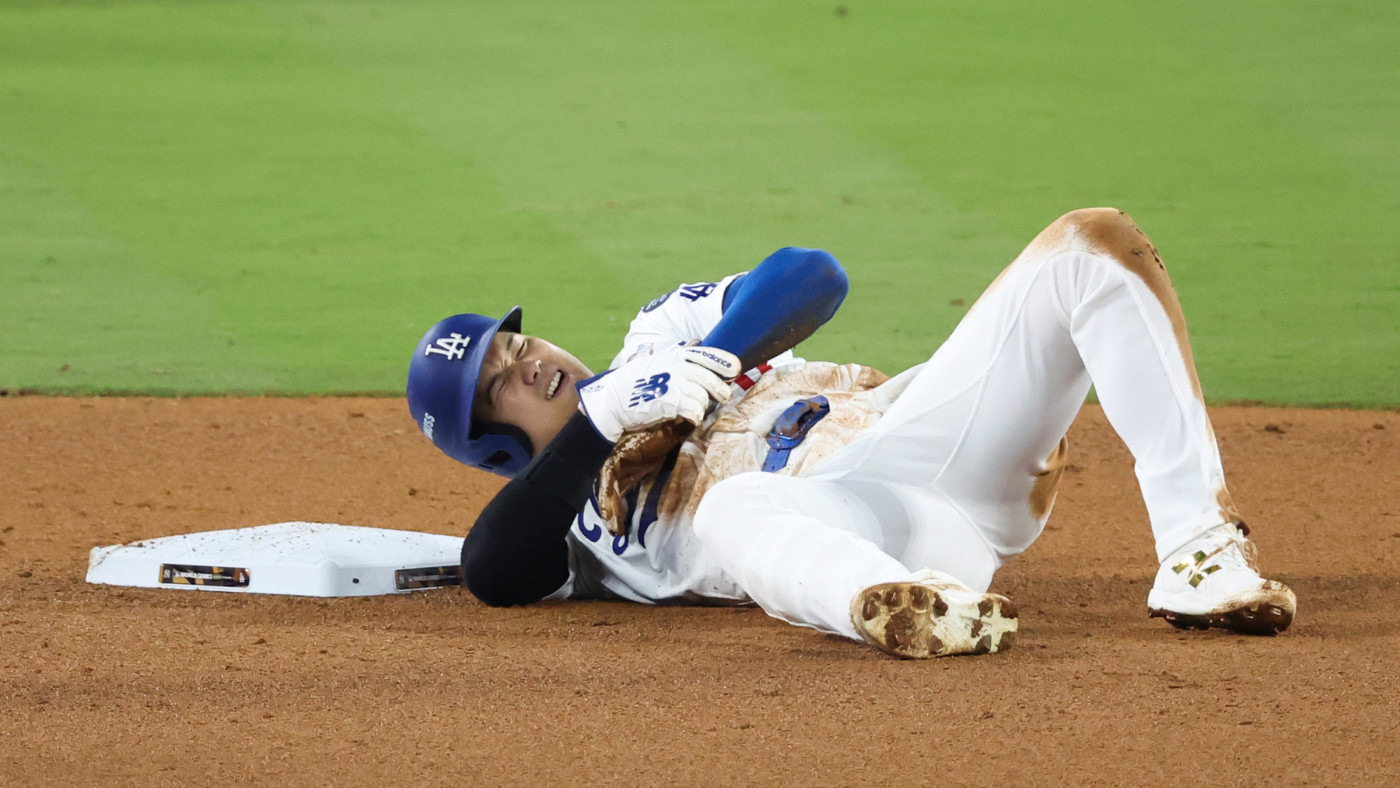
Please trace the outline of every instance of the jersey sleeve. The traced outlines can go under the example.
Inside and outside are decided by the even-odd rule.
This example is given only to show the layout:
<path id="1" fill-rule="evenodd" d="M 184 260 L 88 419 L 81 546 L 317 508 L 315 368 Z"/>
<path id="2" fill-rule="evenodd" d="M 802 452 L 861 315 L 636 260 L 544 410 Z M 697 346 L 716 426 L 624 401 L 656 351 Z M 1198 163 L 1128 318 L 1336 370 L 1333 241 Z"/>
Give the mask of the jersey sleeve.
<path id="1" fill-rule="evenodd" d="M 613 359 L 610 368 L 614 368 L 634 357 L 649 355 L 664 348 L 701 339 L 710 333 L 723 315 L 724 290 L 743 273 L 736 273 L 716 282 L 704 282 L 685 284 L 654 299 L 641 309 L 631 323 L 621 350 Z"/>

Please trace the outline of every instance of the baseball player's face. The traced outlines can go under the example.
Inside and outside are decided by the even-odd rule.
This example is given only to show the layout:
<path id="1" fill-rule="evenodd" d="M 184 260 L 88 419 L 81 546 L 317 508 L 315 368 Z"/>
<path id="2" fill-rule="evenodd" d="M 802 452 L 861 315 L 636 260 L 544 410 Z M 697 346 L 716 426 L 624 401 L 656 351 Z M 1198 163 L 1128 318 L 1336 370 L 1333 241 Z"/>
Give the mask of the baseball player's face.
<path id="1" fill-rule="evenodd" d="M 578 400 L 575 383 L 592 376 L 592 372 L 570 353 L 540 338 L 521 334 L 498 332 L 482 365 L 473 406 L 474 416 L 486 422 L 510 424 L 523 430 L 531 438 L 536 454 L 543 449 L 577 410 Z"/>

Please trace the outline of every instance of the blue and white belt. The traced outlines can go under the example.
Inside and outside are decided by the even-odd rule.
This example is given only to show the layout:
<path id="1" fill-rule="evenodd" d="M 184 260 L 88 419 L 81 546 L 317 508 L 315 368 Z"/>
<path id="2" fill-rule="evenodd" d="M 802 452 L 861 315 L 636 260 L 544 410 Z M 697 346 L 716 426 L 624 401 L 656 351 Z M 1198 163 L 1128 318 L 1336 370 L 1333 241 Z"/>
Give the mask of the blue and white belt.
<path id="1" fill-rule="evenodd" d="M 769 449 L 762 470 L 764 472 L 775 472 L 787 466 L 791 452 L 801 444 L 813 426 L 830 412 L 829 401 L 824 396 L 818 395 L 811 398 L 798 401 L 784 411 L 771 428 L 766 438 Z"/>

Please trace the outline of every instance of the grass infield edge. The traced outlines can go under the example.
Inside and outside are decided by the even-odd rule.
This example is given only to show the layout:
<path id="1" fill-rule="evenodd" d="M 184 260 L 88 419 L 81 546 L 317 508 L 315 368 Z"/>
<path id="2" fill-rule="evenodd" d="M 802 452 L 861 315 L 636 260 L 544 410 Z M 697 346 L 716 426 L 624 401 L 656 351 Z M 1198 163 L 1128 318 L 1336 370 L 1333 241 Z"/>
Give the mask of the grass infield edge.
<path id="1" fill-rule="evenodd" d="M 297 391 L 145 389 L 124 389 L 89 387 L 51 388 L 0 388 L 0 399 L 13 399 L 34 397 L 63 398 L 153 398 L 170 399 L 211 398 L 217 399 L 258 398 L 291 399 L 342 398 L 348 399 L 361 398 L 385 399 L 404 398 L 404 392 L 396 390 Z M 1292 402 L 1252 399 L 1221 399 L 1207 397 L 1207 407 L 1225 407 L 1292 408 L 1318 410 L 1334 410 L 1400 412 L 1400 404 L 1376 402 Z M 1098 404 L 1097 397 L 1091 392 L 1085 403 Z"/>

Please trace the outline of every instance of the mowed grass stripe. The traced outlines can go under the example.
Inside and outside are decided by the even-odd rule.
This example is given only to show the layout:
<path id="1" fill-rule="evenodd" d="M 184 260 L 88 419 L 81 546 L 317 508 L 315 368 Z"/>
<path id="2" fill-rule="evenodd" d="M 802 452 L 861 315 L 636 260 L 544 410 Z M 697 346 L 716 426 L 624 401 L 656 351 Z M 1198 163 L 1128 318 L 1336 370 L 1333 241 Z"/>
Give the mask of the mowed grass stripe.
<path id="1" fill-rule="evenodd" d="M 266 373 L 270 360 L 250 350 L 227 320 L 215 313 L 210 302 L 189 288 L 152 269 L 143 250 L 131 248 L 102 230 L 95 218 L 38 165 L 0 138 L 0 258 L 0 388 L 49 387 L 56 390 L 111 389 L 171 393 L 193 386 L 214 391 L 258 389 L 273 383 Z M 185 369 L 187 359 L 202 359 L 197 369 Z"/>
<path id="2" fill-rule="evenodd" d="M 1394 253 L 1400 225 L 1391 218 L 1400 204 L 1400 148 L 1393 135 L 1400 122 L 1400 97 L 1388 87 L 1400 81 L 1400 7 L 1385 3 L 1287 4 L 1265 10 L 1250 4 L 1124 6 L 1109 2 L 983 4 L 893 2 L 849 5 L 844 18 L 823 4 L 700 3 L 714 27 L 727 31 L 735 45 L 787 77 L 797 104 L 842 122 L 857 136 L 886 146 L 961 212 L 985 219 L 967 229 L 1010 254 L 1064 207 L 1113 204 L 1131 211 L 1162 248 L 1186 306 L 1207 393 L 1214 398 L 1383 404 L 1400 400 L 1400 323 L 1385 315 L 1400 314 L 1400 267 Z M 903 318 L 918 314 L 908 290 L 886 304 Z"/>
<path id="3" fill-rule="evenodd" d="M 781 245 L 821 246 L 840 256 L 853 277 L 853 294 L 837 319 L 802 350 L 811 355 L 899 368 L 926 358 L 962 315 L 950 300 L 970 301 L 1009 258 L 1002 249 L 990 254 L 937 255 L 930 245 L 968 229 L 938 194 L 878 144 L 861 140 L 824 115 L 793 104 L 786 92 L 786 80 L 761 61 L 729 45 L 686 5 L 621 3 L 485 4 L 463 12 L 449 3 L 421 2 L 387 7 L 325 3 L 278 7 L 276 18 L 317 44 L 367 84 L 379 84 L 397 112 L 452 150 L 491 152 L 474 160 L 499 183 L 511 206 L 538 213 L 601 260 L 624 286 L 599 285 L 571 293 L 528 324 L 596 361 L 612 356 L 626 321 L 641 303 L 683 281 L 711 279 L 749 268 Z M 916 321 L 889 312 L 890 297 L 899 293 L 920 307 Z M 616 330 L 599 338 L 584 332 L 606 313 Z M 569 268 L 571 260 L 541 261 L 544 276 Z"/>
<path id="4" fill-rule="evenodd" d="M 4 47 L 18 67 L 5 69 L 8 129 L 49 168 L 111 238 L 142 249 L 153 271 L 202 297 L 211 321 L 191 320 L 182 331 L 200 335 L 222 314 L 262 359 L 245 381 L 206 382 L 221 359 L 196 353 L 164 365 L 162 377 L 143 380 L 82 373 L 103 366 L 76 358 L 64 341 L 48 338 L 36 365 L 9 364 L 6 385 L 93 389 L 337 391 L 400 391 L 408 353 L 428 323 L 467 307 L 498 312 L 513 303 L 507 281 L 554 293 L 555 299 L 594 265 L 529 211 L 510 210 L 469 161 L 436 145 L 368 95 L 341 69 L 279 31 L 259 10 L 233 5 L 141 5 L 101 9 L 69 8 L 29 14 L 29 29 L 7 31 L 17 47 Z M 142 289 L 142 279 L 113 273 L 98 291 L 87 292 L 83 281 L 68 281 L 61 295 L 71 304 L 92 300 L 117 310 L 128 289 Z M 533 276 L 535 260 L 571 258 L 579 267 L 546 283 Z M 163 317 L 143 321 L 153 341 L 171 331 Z M 144 363 L 151 346 L 134 342 L 120 351 Z M 63 328 L 66 309 L 46 311 L 47 329 Z M 71 367 L 61 377 L 49 372 L 60 358 Z M 120 259 L 108 257 L 113 272 L 121 269 Z"/>
<path id="5" fill-rule="evenodd" d="M 1400 402 L 1394 229 L 1395 101 L 1376 89 L 1394 76 L 1395 10 L 1356 2 L 1318 11 L 1311 36 L 1302 5 L 1262 18 L 1240 3 L 1212 10 L 1210 29 L 1184 4 L 1132 10 L 1095 2 L 1054 10 L 1026 3 L 974 8 L 944 3 L 848 4 L 845 17 L 823 3 L 476 3 L 425 2 L 32 6 L 0 10 L 0 127 L 115 239 L 227 322 L 262 365 L 245 388 L 257 390 L 393 390 L 402 384 L 405 350 L 429 322 L 453 311 L 527 305 L 527 326 L 570 346 L 595 367 L 610 357 L 635 306 L 679 280 L 720 277 L 787 243 L 830 247 L 849 267 L 855 288 L 841 315 L 803 350 L 810 356 L 864 361 L 893 371 L 921 360 L 947 334 L 967 303 L 1040 227 L 1071 206 L 1112 203 L 1130 210 L 1161 245 L 1185 301 L 1208 395 L 1220 399 L 1377 404 Z M 166 375 L 179 387 L 202 388 L 219 362 L 210 355 Z M 16 385 L 64 385 L 24 372 Z"/>

